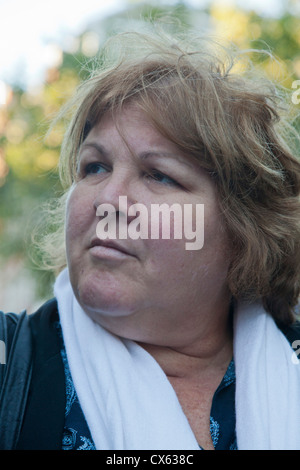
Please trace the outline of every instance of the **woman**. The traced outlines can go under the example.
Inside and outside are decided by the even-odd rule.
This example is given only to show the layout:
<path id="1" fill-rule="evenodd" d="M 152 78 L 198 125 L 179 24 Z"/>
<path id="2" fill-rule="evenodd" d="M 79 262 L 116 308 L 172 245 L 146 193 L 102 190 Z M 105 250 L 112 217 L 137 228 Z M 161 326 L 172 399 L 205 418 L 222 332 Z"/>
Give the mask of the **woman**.
<path id="1" fill-rule="evenodd" d="M 297 426 L 300 416 L 297 398 L 300 385 L 300 370 L 291 343 L 298 338 L 295 310 L 299 295 L 299 213 L 300 167 L 287 142 L 290 129 L 279 115 L 279 98 L 268 84 L 232 72 L 228 57 L 221 59 L 205 43 L 175 42 L 173 38 L 133 33 L 122 35 L 108 42 L 101 59 L 101 67 L 79 90 L 68 108 L 74 113 L 62 147 L 60 170 L 66 193 L 57 212 L 61 217 L 60 229 L 46 245 L 59 272 L 54 288 L 55 298 L 30 317 L 22 316 L 23 329 L 29 329 L 27 370 L 22 403 L 15 413 L 20 424 L 8 444 L 9 426 L 1 424 L 4 447 L 23 449 L 51 448 L 130 449 L 277 449 L 300 448 Z M 164 204 L 169 218 L 154 219 L 152 210 Z M 196 239 L 203 230 L 204 242 L 187 250 L 192 233 Z M 13 379 L 4 378 L 4 404 Z M 15 315 L 6 320 L 8 333 L 17 321 Z M 11 357 L 18 341 L 8 338 Z M 2 404 L 2 416 L 7 417 L 7 409 Z M 65 231 L 65 245 L 62 238 L 62 226 Z"/>

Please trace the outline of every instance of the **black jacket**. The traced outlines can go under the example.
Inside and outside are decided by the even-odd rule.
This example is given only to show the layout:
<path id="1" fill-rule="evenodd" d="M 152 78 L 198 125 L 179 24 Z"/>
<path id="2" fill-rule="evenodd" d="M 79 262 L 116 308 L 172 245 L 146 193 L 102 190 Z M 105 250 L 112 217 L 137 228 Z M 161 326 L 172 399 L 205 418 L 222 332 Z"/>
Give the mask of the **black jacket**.
<path id="1" fill-rule="evenodd" d="M 55 325 L 58 319 L 57 302 L 53 298 L 45 304 L 35 313 L 31 315 L 23 315 L 23 332 L 18 333 L 18 324 L 20 317 L 13 314 L 2 314 L 0 322 L 1 329 L 0 336 L 6 345 L 6 364 L 1 364 L 3 386 L 0 395 L 0 449 L 45 450 L 52 450 L 61 449 L 65 412 L 65 384 L 64 369 L 60 353 L 60 344 Z M 7 380 L 6 374 L 8 368 L 16 370 L 11 380 Z M 15 365 L 11 365 L 13 356 L 16 357 Z M 13 426 L 17 428 L 11 437 Z M 4 317 L 6 321 L 6 331 L 5 333 Z M 29 338 L 27 344 L 25 338 Z M 20 401 L 20 405 L 14 406 Z"/>
<path id="2" fill-rule="evenodd" d="M 66 402 L 64 369 L 60 352 L 60 343 L 55 324 L 58 319 L 57 303 L 54 298 L 46 303 L 35 314 L 27 315 L 24 311 L 21 315 L 0 313 L 0 339 L 6 344 L 6 364 L 0 364 L 0 449 L 41 450 L 57 450 L 61 449 L 65 415 L 65 406 Z M 296 340 L 300 340 L 300 323 L 287 327 L 278 325 L 291 344 Z"/>

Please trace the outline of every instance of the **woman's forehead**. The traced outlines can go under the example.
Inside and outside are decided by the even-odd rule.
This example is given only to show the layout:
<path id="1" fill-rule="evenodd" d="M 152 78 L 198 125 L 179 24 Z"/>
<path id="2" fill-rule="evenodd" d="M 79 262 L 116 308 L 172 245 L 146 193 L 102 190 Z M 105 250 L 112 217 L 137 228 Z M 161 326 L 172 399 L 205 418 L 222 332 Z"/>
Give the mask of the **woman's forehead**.
<path id="1" fill-rule="evenodd" d="M 105 112 L 98 121 L 96 125 L 91 129 L 88 135 L 82 144 L 81 150 L 92 147 L 105 156 L 109 156 L 110 148 L 114 143 L 114 136 L 120 137 L 122 141 L 134 155 L 138 151 L 140 159 L 145 160 L 151 156 L 175 157 L 183 163 L 191 167 L 200 162 L 195 161 L 188 152 L 186 152 L 172 141 L 162 134 L 156 127 L 151 119 L 146 112 L 133 103 L 130 103 L 116 112 L 110 111 Z"/>

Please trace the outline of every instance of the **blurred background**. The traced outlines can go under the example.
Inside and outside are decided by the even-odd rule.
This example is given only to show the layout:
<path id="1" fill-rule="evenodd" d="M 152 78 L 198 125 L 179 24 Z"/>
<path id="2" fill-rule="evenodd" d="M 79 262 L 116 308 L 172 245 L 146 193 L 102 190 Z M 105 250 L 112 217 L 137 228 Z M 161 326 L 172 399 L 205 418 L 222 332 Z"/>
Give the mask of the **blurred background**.
<path id="1" fill-rule="evenodd" d="M 50 198 L 59 195 L 61 190 L 56 170 L 63 130 L 58 126 L 45 138 L 49 125 L 56 113 L 82 79 L 86 78 L 89 64 L 107 37 L 119 31 L 139 27 L 144 19 L 159 17 L 165 14 L 171 14 L 180 19 L 187 28 L 191 27 L 201 33 L 208 33 L 235 42 L 239 47 L 248 48 L 269 49 L 276 57 L 276 62 L 266 59 L 257 65 L 263 68 L 267 74 L 289 89 L 300 79 L 300 0 L 221 0 L 151 1 L 146 3 L 136 0 L 86 0 L 79 2 L 64 0 L 0 0 L 0 310 L 18 312 L 26 308 L 31 313 L 46 299 L 51 297 L 53 278 L 49 273 L 39 270 L 32 261 L 30 253 L 30 235 L 40 215 L 42 204 Z M 292 104 L 300 109 L 300 98 Z"/>

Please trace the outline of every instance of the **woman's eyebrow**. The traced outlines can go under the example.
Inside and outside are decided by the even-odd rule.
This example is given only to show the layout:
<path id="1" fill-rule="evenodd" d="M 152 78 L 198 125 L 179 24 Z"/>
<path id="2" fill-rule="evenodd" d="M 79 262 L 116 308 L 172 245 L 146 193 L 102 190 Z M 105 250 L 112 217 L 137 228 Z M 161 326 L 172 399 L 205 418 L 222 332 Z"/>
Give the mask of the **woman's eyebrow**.
<path id="1" fill-rule="evenodd" d="M 175 152 L 170 152 L 162 151 L 156 150 L 158 151 L 147 151 L 143 152 L 138 156 L 143 160 L 144 160 L 150 157 L 162 157 L 171 158 L 178 161 L 182 163 L 190 168 L 194 169 L 193 165 L 188 160 L 188 159 L 181 155 Z"/>
<path id="2" fill-rule="evenodd" d="M 160 150 L 148 150 L 142 152 L 137 155 L 137 158 L 143 161 L 147 159 L 147 158 L 156 157 L 173 158 L 171 159 L 176 160 L 185 165 L 190 169 L 195 169 L 192 163 L 188 159 L 184 157 L 175 152 L 171 152 Z M 110 153 L 104 146 L 96 142 L 83 142 L 81 147 L 80 152 L 89 147 L 96 149 L 99 153 L 105 157 L 109 157 Z"/>
<path id="3" fill-rule="evenodd" d="M 83 143 L 80 149 L 80 153 L 85 149 L 91 147 L 95 149 L 101 154 L 104 156 L 108 156 L 109 154 L 109 152 L 101 145 L 95 142 L 83 142 Z"/>

